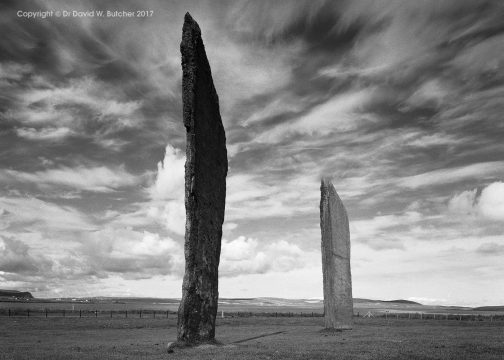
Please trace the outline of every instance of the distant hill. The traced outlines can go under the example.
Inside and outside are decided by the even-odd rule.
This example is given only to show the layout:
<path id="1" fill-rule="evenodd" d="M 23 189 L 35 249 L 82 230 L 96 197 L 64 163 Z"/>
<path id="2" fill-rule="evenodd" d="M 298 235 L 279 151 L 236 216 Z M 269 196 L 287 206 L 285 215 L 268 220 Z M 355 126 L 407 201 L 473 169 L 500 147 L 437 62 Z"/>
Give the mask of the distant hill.
<path id="1" fill-rule="evenodd" d="M 219 298 L 219 306 L 285 307 L 300 307 L 319 308 L 323 307 L 323 298 L 297 299 L 289 299 L 270 297 L 259 297 L 257 298 Z M 36 299 L 36 301 L 43 302 L 74 302 L 108 304 L 138 304 L 149 303 L 157 305 L 179 305 L 180 299 L 171 298 L 115 297 L 100 297 L 70 298 L 50 298 Z M 423 305 L 417 302 L 402 299 L 390 300 L 378 300 L 358 298 L 353 299 L 355 307 L 368 308 L 387 308 L 393 306 L 394 308 L 402 306 L 409 308 Z M 31 293 L 12 290 L 0 290 L 0 301 L 18 301 L 35 299 Z M 481 307 L 473 310 L 490 311 L 503 311 L 493 307 Z"/>
<path id="2" fill-rule="evenodd" d="M 354 303 L 395 303 L 400 304 L 419 305 L 423 305 L 420 303 L 408 300 L 401 299 L 393 300 L 375 300 L 369 299 L 355 298 L 353 299 Z"/>
<path id="3" fill-rule="evenodd" d="M 0 288 L 0 297 L 2 298 L 6 298 L 13 299 L 11 298 L 20 299 L 32 299 L 34 298 L 30 292 L 24 292 L 13 290 L 1 290 Z"/>
<path id="4" fill-rule="evenodd" d="M 245 298 L 225 298 L 223 297 L 219 299 L 219 305 L 234 305 L 267 307 L 276 306 L 303 307 L 308 306 L 312 307 L 323 306 L 323 298 L 297 299 L 290 299 L 271 297 Z M 165 304 L 179 304 L 180 299 L 170 298 L 117 297 L 102 297 L 71 298 L 44 299 L 48 301 L 68 302 L 83 301 L 93 303 L 110 303 L 123 304 L 142 303 Z M 421 304 L 413 301 L 401 299 L 393 300 L 377 300 L 358 298 L 353 298 L 354 304 L 383 306 L 398 305 L 403 305 L 424 306 Z"/>
<path id="5" fill-rule="evenodd" d="M 416 302 L 407 300 L 399 299 L 397 300 L 391 300 L 383 301 L 381 302 L 390 303 L 408 304 L 413 305 L 423 305 L 420 303 Z"/>
<path id="6" fill-rule="evenodd" d="M 504 306 L 484 306 L 482 307 L 477 307 L 472 309 L 472 310 L 477 311 L 504 311 Z"/>

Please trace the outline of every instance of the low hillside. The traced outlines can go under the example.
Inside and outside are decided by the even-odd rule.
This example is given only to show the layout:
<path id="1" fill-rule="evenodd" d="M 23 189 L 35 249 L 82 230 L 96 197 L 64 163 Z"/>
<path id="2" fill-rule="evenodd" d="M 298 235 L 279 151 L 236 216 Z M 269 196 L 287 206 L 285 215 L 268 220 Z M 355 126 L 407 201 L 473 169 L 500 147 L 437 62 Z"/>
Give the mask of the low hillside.
<path id="1" fill-rule="evenodd" d="M 0 289 L 0 298 L 19 299 L 33 299 L 32 293 L 28 292 L 24 292 L 13 290 L 4 290 Z"/>
<path id="2" fill-rule="evenodd" d="M 421 304 L 413 301 L 401 299 L 395 300 L 374 300 L 370 299 L 354 298 L 353 301 L 358 304 L 361 303 L 392 303 L 397 304 L 416 305 L 423 305 Z"/>
<path id="3" fill-rule="evenodd" d="M 504 311 L 504 306 L 484 306 L 482 307 L 478 307 L 472 309 L 475 311 Z"/>
<path id="4" fill-rule="evenodd" d="M 398 299 L 400 300 L 393 300 L 383 301 L 381 302 L 390 303 L 406 304 L 413 305 L 422 305 L 420 303 L 408 300 Z"/>

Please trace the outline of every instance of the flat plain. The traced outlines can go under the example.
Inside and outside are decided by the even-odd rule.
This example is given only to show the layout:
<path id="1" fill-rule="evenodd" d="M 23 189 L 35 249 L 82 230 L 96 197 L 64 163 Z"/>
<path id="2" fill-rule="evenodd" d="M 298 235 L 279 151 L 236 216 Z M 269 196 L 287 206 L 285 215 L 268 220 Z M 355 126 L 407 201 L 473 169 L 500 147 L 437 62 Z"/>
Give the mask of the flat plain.
<path id="1" fill-rule="evenodd" d="M 251 317 L 217 318 L 217 338 L 223 345 L 180 349 L 169 355 L 166 350 L 167 343 L 176 339 L 176 318 L 127 318 L 29 317 L 0 317 L 0 360 L 23 359 L 184 359 L 472 359 L 504 359 L 504 321 L 464 321 L 448 320 L 368 319 L 358 318 L 352 331 L 328 333 L 323 331 L 323 319 L 319 317 Z"/>

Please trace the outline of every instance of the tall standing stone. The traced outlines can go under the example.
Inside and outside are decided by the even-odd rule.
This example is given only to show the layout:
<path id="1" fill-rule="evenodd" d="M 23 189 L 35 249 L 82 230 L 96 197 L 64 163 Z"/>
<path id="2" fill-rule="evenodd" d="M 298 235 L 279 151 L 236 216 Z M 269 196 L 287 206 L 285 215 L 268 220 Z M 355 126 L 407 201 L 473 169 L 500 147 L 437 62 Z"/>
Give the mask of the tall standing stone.
<path id="1" fill-rule="evenodd" d="M 185 272 L 182 289 L 182 297 L 178 312 L 178 342 L 190 345 L 215 340 L 215 324 L 218 302 L 218 270 L 221 248 L 222 226 L 224 219 L 226 188 L 226 179 L 228 167 L 225 133 L 219 110 L 219 100 L 213 83 L 210 66 L 206 55 L 199 26 L 187 12 L 184 21 L 181 47 L 183 76 L 182 84 L 183 96 L 183 120 L 187 134 L 185 177 L 185 196 L 186 218 L 185 243 Z"/>
<path id="2" fill-rule="evenodd" d="M 325 329 L 351 329 L 353 324 L 353 306 L 351 272 L 350 261 L 350 238 L 349 225 L 347 213 L 343 204 L 330 180 L 326 179 L 322 179 L 321 184 L 321 191 L 320 214 L 322 239 L 321 243 L 323 276 L 324 307 Z"/>

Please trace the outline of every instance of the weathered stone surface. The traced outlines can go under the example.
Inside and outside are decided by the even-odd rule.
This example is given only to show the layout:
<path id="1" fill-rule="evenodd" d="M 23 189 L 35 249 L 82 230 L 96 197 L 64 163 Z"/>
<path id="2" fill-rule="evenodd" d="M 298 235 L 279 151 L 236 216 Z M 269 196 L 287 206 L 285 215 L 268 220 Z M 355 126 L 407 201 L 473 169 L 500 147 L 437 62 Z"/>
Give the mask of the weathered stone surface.
<path id="1" fill-rule="evenodd" d="M 187 134 L 185 177 L 186 230 L 185 237 L 185 272 L 182 290 L 182 298 L 178 312 L 178 343 L 197 344 L 203 342 L 212 342 L 215 337 L 215 321 L 218 303 L 218 270 L 221 248 L 222 226 L 224 220 L 226 181 L 228 166 L 225 134 L 219 110 L 219 100 L 213 83 L 210 66 L 206 55 L 199 26 L 187 12 L 184 23 L 181 46 L 183 77 L 183 119 Z"/>
<path id="2" fill-rule="evenodd" d="M 323 280 L 324 304 L 325 328 L 330 329 L 351 329 L 353 325 L 353 304 L 350 259 L 350 236 L 348 218 L 347 213 L 343 204 L 330 180 L 326 179 L 322 179 L 321 186 L 321 193 L 320 212 L 322 240 L 321 242 L 322 256 Z"/>

